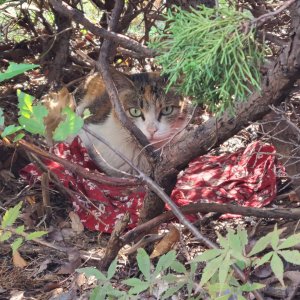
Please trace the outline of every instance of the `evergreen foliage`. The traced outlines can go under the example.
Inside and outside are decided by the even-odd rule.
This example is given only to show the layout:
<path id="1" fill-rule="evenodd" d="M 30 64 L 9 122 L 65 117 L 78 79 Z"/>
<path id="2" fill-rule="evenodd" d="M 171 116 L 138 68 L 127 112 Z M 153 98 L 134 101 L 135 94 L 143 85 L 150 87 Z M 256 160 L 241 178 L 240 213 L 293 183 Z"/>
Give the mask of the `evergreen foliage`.
<path id="1" fill-rule="evenodd" d="M 260 75 L 258 68 L 263 59 L 264 47 L 256 42 L 254 27 L 248 27 L 250 20 L 248 14 L 237 11 L 227 6 L 223 6 L 218 9 L 213 9 L 202 6 L 197 10 L 193 9 L 189 12 L 178 8 L 174 11 L 168 11 L 166 18 L 169 25 L 168 29 L 160 34 L 149 46 L 161 53 L 157 58 L 157 63 L 161 65 L 164 73 L 169 76 L 169 87 L 179 82 L 179 90 L 184 94 L 193 97 L 199 103 L 208 105 L 212 111 L 222 112 L 228 108 L 233 111 L 235 100 L 245 100 L 251 92 L 251 88 L 259 89 Z"/>

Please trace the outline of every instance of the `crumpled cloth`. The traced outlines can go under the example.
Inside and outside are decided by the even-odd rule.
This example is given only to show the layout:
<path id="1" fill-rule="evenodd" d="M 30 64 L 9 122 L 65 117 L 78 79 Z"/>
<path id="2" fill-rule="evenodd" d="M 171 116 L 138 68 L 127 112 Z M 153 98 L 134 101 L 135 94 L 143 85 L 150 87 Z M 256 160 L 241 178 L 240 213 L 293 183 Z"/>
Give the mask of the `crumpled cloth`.
<path id="1" fill-rule="evenodd" d="M 199 202 L 235 203 L 242 206 L 259 207 L 265 206 L 273 200 L 277 191 L 278 174 L 283 171 L 282 167 L 277 163 L 274 146 L 257 142 L 253 142 L 244 149 L 241 149 L 234 153 L 217 156 L 205 155 L 192 160 L 186 169 L 179 174 L 177 183 L 171 194 L 171 198 L 179 207 L 194 202 Z M 113 186 L 92 181 L 72 173 L 61 165 L 53 161 L 44 160 L 45 165 L 56 174 L 63 184 L 74 191 L 76 199 L 71 199 L 75 211 L 79 216 L 84 226 L 89 229 L 109 233 L 114 229 L 116 222 L 128 211 L 130 215 L 130 221 L 129 228 L 136 227 L 146 190 L 146 186 L 141 185 L 130 190 L 121 186 Z M 98 170 L 77 136 L 71 144 L 59 143 L 52 148 L 51 152 L 91 171 Z M 40 180 L 41 173 L 35 165 L 30 164 L 21 169 L 20 176 L 31 182 Z"/>

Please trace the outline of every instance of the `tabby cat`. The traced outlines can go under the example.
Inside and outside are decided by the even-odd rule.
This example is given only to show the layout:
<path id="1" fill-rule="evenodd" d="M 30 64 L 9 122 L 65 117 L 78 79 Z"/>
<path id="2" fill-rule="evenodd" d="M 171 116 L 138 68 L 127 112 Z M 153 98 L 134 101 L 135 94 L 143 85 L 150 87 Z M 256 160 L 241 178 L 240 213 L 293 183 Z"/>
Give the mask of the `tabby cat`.
<path id="1" fill-rule="evenodd" d="M 168 143 L 172 137 L 186 125 L 189 108 L 189 104 L 181 96 L 177 94 L 171 89 L 166 93 L 164 89 L 166 85 L 166 79 L 162 77 L 157 73 L 144 73 L 129 75 L 125 75 L 118 72 L 113 72 L 112 76 L 118 91 L 119 98 L 127 115 L 133 122 L 143 133 L 154 147 L 158 148 Z M 97 73 L 89 77 L 81 91 L 80 101 L 77 108 L 78 113 L 81 114 L 87 107 L 92 115 L 85 121 L 86 125 L 89 129 L 102 137 L 129 159 L 138 167 L 146 171 L 149 167 L 143 153 L 132 140 L 131 135 L 123 128 L 114 111 L 111 104 L 102 79 Z M 120 172 L 133 173 L 131 167 L 109 148 L 86 131 L 82 130 L 79 135 L 88 151 L 91 157 L 100 168 L 110 175 L 118 176 L 122 175 Z"/>

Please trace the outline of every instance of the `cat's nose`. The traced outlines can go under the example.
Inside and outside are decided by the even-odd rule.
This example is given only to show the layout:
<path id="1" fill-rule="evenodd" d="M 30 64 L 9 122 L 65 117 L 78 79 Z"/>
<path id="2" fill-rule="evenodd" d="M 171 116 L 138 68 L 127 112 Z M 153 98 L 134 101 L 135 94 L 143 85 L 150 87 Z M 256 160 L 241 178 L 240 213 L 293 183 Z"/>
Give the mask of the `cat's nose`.
<path id="1" fill-rule="evenodd" d="M 147 130 L 151 136 L 152 138 L 153 136 L 157 131 L 158 130 L 157 126 L 153 125 L 151 126 L 149 126 L 148 125 Z"/>

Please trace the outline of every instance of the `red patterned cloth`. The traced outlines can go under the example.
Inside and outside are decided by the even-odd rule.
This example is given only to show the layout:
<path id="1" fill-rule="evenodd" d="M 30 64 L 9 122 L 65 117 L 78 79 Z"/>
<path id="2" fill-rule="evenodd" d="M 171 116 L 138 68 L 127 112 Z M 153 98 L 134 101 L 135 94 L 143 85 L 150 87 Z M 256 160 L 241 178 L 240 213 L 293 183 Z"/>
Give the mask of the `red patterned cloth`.
<path id="1" fill-rule="evenodd" d="M 235 153 L 218 156 L 204 155 L 192 161 L 184 172 L 179 175 L 177 183 L 171 195 L 174 202 L 180 206 L 199 201 L 203 202 L 236 203 L 243 206 L 260 207 L 267 205 L 273 200 L 276 194 L 277 169 L 274 146 L 255 142 Z M 146 189 L 145 186 L 134 187 L 131 191 L 123 187 L 107 185 L 83 178 L 67 170 L 61 165 L 53 161 L 45 160 L 44 162 L 51 171 L 55 173 L 65 186 L 72 189 L 76 194 L 76 199 L 71 199 L 75 210 L 86 228 L 103 232 L 111 233 L 117 221 L 128 211 L 131 217 L 130 228 L 136 226 Z M 59 143 L 51 151 L 58 156 L 64 158 L 89 170 L 98 170 L 88 155 L 79 138 L 75 138 L 71 144 Z M 31 182 L 40 179 L 40 172 L 32 163 L 21 170 L 21 176 Z"/>

